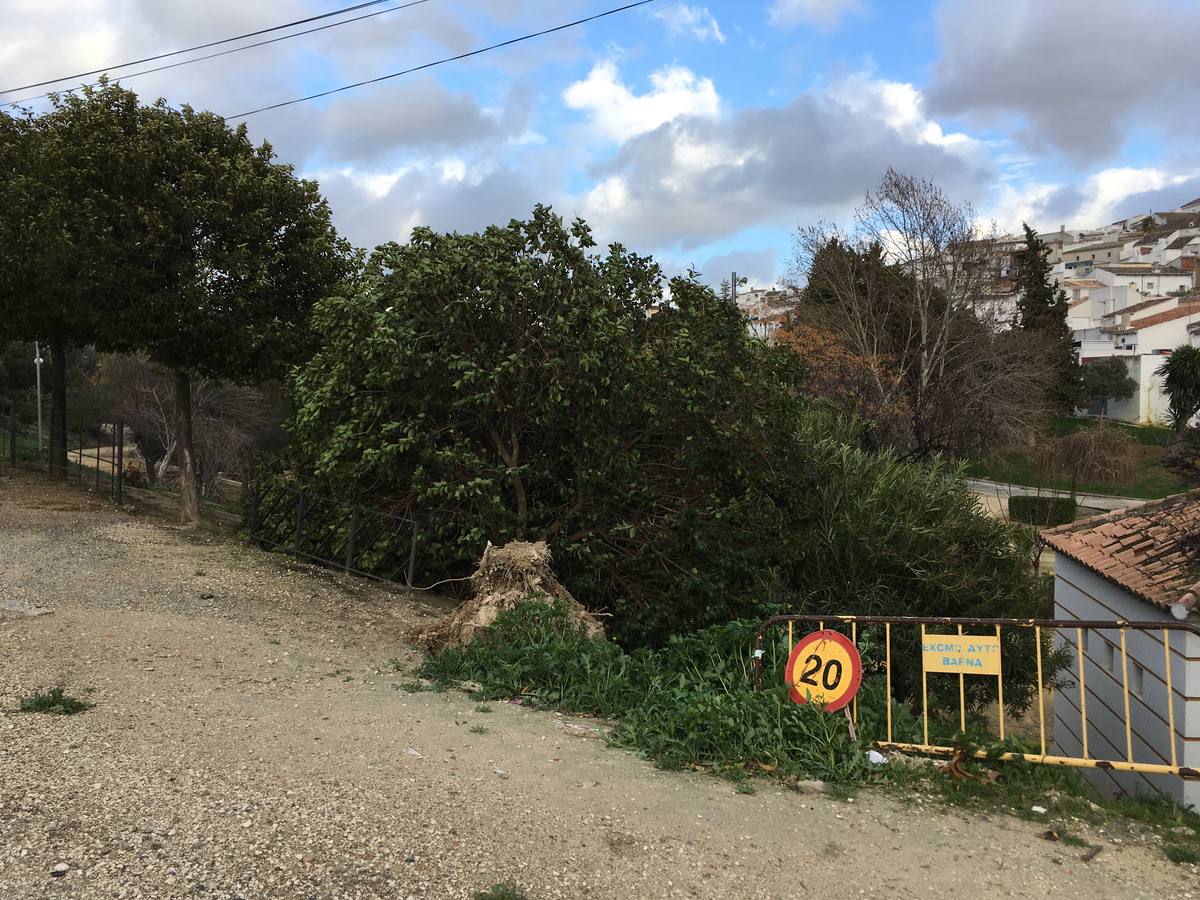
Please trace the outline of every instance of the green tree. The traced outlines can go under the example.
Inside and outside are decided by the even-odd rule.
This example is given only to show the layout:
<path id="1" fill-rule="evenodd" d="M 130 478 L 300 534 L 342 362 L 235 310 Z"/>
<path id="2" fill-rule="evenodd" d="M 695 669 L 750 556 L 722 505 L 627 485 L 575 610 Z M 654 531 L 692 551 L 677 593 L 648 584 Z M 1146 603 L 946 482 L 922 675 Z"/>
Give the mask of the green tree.
<path id="1" fill-rule="evenodd" d="M 592 610 L 613 614 L 609 628 L 627 644 L 656 643 L 667 635 L 766 611 L 771 600 L 814 612 L 920 611 L 949 616 L 1045 613 L 1045 595 L 1003 525 L 982 515 L 951 470 L 848 449 L 860 437 L 859 426 L 804 398 L 802 365 L 793 352 L 751 339 L 737 310 L 691 278 L 674 278 L 665 303 L 658 266 L 616 244 L 598 253 L 584 222 L 567 225 L 541 206 L 530 219 L 464 236 L 417 229 L 408 244 L 380 247 L 360 279 L 316 306 L 312 319 L 319 347 L 293 377 L 295 454 L 287 466 L 316 480 L 325 492 L 416 515 L 421 523 L 421 566 L 431 580 L 468 573 L 489 540 L 546 539 L 564 584 Z"/>
<path id="2" fill-rule="evenodd" d="M 1182 434 L 1200 410 L 1200 347 L 1184 344 L 1175 348 L 1155 373 L 1164 379 L 1164 390 L 1168 398 L 1171 423 L 1177 434 Z"/>
<path id="3" fill-rule="evenodd" d="M 1017 307 L 1020 327 L 1025 331 L 1039 332 L 1048 338 L 1056 380 L 1050 398 L 1056 412 L 1069 415 L 1079 403 L 1081 392 L 1081 375 L 1073 343 L 1073 334 L 1067 322 L 1069 303 L 1066 295 L 1050 277 L 1049 249 L 1029 225 L 1024 226 L 1026 248 L 1020 253 L 1016 276 Z"/>
<path id="4" fill-rule="evenodd" d="M 1109 399 L 1121 400 L 1131 398 L 1137 390 L 1137 382 L 1128 375 L 1128 367 L 1124 359 L 1119 357 L 1107 357 L 1089 362 L 1082 367 L 1083 390 L 1089 404 L 1101 403 L 1101 416 L 1107 416 Z"/>
<path id="5" fill-rule="evenodd" d="M 69 352 L 73 348 L 96 343 L 118 350 L 130 345 L 120 330 L 101 338 L 102 325 L 113 309 L 143 288 L 146 270 L 141 261 L 146 249 L 139 236 L 138 218 L 146 187 L 146 173 L 124 149 L 140 115 L 135 97 L 110 87 L 82 95 L 53 96 L 51 110 L 42 116 L 0 114 L 0 242 L 5 256 L 0 269 L 0 318 L 10 339 L 39 340 L 49 349 L 50 457 L 52 468 L 66 473 L 66 400 Z"/>
<path id="6" fill-rule="evenodd" d="M 192 416 L 192 378 L 196 375 L 242 381 L 276 377 L 303 354 L 309 309 L 350 273 L 353 259 L 349 246 L 334 232 L 328 207 L 314 182 L 296 178 L 291 166 L 276 163 L 269 144 L 252 145 L 244 125 L 231 130 L 220 117 L 185 106 L 177 111 L 161 101 L 142 109 L 140 154 L 155 189 L 142 224 L 150 256 L 141 263 L 153 270 L 152 284 L 123 309 L 118 323 L 150 359 L 174 372 L 179 420 L 176 432 L 176 458 L 180 476 L 181 516 L 187 522 L 198 521 L 199 507 Z"/>

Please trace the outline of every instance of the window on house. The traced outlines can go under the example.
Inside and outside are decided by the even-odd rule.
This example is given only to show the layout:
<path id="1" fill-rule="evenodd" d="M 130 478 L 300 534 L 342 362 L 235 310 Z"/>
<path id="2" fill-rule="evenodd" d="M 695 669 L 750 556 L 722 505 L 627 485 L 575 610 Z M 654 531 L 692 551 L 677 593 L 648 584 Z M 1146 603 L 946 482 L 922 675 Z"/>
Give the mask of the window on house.
<path id="1" fill-rule="evenodd" d="M 1101 660 L 1101 665 L 1107 672 L 1112 673 L 1115 671 L 1116 660 L 1115 647 L 1112 643 L 1105 641 Z"/>
<path id="2" fill-rule="evenodd" d="M 1144 691 L 1145 669 L 1139 664 L 1135 662 L 1132 665 L 1130 690 L 1137 697 L 1144 697 Z"/>

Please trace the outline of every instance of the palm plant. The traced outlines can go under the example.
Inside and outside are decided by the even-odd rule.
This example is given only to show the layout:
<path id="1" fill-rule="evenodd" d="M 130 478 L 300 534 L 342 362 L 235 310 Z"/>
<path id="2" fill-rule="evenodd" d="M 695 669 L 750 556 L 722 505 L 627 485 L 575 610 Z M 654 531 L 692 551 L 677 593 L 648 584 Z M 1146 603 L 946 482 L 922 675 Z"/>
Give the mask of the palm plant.
<path id="1" fill-rule="evenodd" d="M 1192 418 L 1200 411 L 1200 347 L 1181 345 L 1173 350 L 1156 372 L 1164 381 L 1164 390 L 1168 398 L 1171 423 L 1177 434 L 1181 434 L 1187 427 Z"/>

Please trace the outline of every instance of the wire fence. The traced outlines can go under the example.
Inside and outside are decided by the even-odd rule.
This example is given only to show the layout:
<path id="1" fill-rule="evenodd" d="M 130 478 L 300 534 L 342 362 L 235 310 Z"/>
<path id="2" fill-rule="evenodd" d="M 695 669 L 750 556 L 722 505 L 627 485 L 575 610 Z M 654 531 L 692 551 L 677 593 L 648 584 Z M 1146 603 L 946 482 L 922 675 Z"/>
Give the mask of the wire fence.
<path id="1" fill-rule="evenodd" d="M 17 464 L 17 419 L 15 402 L 0 398 L 0 435 L 3 435 L 3 445 L 4 451 L 1 457 L 8 465 L 15 468 Z"/>
<path id="2" fill-rule="evenodd" d="M 92 420 L 83 415 L 69 416 L 63 425 L 54 430 L 59 440 L 54 442 L 51 427 L 41 435 L 32 421 L 25 421 L 15 400 L 0 399 L 0 430 L 3 452 L 0 457 L 8 467 L 45 468 L 49 474 L 121 503 L 124 499 L 126 448 L 124 422 L 118 418 Z M 58 453 L 52 451 L 51 444 L 56 444 Z"/>
<path id="3" fill-rule="evenodd" d="M 328 498 L 279 479 L 263 479 L 253 485 L 248 524 L 249 538 L 263 547 L 289 553 L 297 557 L 377 580 L 412 585 L 415 572 L 418 532 L 416 519 L 387 513 L 359 504 Z"/>
<path id="4" fill-rule="evenodd" d="M 122 420 L 89 422 L 81 415 L 75 422 L 73 428 L 67 424 L 59 430 L 60 440 L 59 446 L 66 448 L 66 476 L 68 481 L 93 490 L 99 495 L 108 497 L 120 505 L 124 499 L 124 481 L 125 455 L 124 424 Z M 60 460 L 48 459 L 47 466 L 52 475 L 61 464 Z"/>

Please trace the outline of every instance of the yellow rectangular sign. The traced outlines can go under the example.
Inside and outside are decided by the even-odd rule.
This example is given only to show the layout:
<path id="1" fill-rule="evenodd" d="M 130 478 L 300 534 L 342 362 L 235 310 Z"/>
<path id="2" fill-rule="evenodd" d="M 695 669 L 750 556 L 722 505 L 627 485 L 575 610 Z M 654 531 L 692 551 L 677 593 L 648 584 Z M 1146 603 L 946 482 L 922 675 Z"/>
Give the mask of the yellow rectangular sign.
<path id="1" fill-rule="evenodd" d="M 999 676 L 1001 669 L 1000 641 L 998 636 L 987 636 L 925 633 L 923 644 L 923 665 L 925 672 Z"/>

